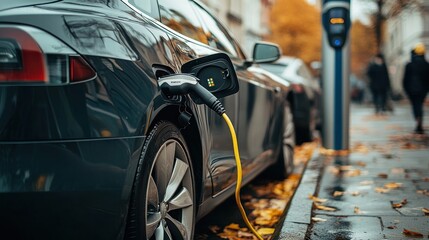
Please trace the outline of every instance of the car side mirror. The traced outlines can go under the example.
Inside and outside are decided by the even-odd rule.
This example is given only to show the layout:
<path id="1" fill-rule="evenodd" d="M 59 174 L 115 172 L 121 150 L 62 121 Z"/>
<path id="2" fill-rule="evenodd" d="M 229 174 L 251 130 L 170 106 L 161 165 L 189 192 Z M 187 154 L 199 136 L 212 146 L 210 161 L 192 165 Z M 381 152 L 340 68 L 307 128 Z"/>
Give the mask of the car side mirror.
<path id="1" fill-rule="evenodd" d="M 258 63 L 266 63 L 273 62 L 279 59 L 281 55 L 281 51 L 278 45 L 270 43 L 263 42 L 259 42 L 254 45 L 253 54 L 253 62 Z"/>
<path id="2" fill-rule="evenodd" d="M 238 92 L 239 88 L 238 79 L 233 65 L 228 55 L 223 53 L 215 53 L 217 54 L 210 55 L 192 60 L 182 65 L 181 69 L 182 73 L 188 73 L 193 75 L 197 77 L 200 81 L 200 85 L 209 90 L 212 94 L 218 98 L 220 98 L 231 95 Z M 199 103 L 199 99 L 194 99 L 195 102 Z"/>

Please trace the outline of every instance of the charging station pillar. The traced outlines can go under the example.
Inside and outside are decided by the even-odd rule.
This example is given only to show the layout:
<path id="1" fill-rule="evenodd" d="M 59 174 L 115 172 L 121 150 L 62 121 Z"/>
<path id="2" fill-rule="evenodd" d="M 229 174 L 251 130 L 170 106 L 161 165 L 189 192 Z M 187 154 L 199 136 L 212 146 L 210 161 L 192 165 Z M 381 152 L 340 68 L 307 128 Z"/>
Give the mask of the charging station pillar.
<path id="1" fill-rule="evenodd" d="M 350 0 L 324 0 L 322 10 L 323 39 L 322 42 L 322 82 L 323 94 L 322 98 L 323 106 L 323 116 L 322 142 L 323 148 L 337 151 L 349 149 L 349 107 L 350 102 L 349 83 L 350 49 L 350 37 L 348 37 L 351 24 L 350 17 Z"/>

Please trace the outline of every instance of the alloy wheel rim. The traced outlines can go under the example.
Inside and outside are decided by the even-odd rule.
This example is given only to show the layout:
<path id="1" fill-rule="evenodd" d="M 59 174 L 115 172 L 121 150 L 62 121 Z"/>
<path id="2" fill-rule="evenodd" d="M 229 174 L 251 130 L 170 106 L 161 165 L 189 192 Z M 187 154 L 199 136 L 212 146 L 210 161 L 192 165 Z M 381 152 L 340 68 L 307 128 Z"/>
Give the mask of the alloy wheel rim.
<path id="1" fill-rule="evenodd" d="M 158 240 L 171 239 L 182 239 L 186 240 L 190 239 L 193 226 L 194 211 L 193 204 L 193 186 L 190 168 L 183 148 L 177 140 L 167 140 L 160 148 L 157 153 L 150 173 L 149 180 L 146 191 L 146 233 L 147 239 L 154 239 Z"/>

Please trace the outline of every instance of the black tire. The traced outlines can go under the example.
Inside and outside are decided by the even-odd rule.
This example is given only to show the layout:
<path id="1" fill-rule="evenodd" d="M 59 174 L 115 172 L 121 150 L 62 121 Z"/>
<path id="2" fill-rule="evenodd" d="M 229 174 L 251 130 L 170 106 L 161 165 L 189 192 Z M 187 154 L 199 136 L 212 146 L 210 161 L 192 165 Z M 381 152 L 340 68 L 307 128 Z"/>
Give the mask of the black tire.
<path id="1" fill-rule="evenodd" d="M 169 122 L 159 122 L 153 127 L 144 144 L 137 170 L 130 201 L 130 205 L 126 233 L 126 239 L 184 239 L 188 240 L 193 239 L 193 235 L 195 226 L 195 214 L 196 210 L 195 195 L 195 185 L 189 151 L 179 130 L 176 126 Z"/>
<path id="2" fill-rule="evenodd" d="M 284 128 L 282 145 L 280 153 L 277 161 L 275 165 L 273 165 L 271 172 L 275 178 L 280 179 L 284 179 L 288 177 L 292 173 L 294 168 L 293 159 L 294 155 L 295 139 L 295 128 L 293 119 L 293 115 L 289 105 L 286 105 L 284 111 L 283 124 Z"/>

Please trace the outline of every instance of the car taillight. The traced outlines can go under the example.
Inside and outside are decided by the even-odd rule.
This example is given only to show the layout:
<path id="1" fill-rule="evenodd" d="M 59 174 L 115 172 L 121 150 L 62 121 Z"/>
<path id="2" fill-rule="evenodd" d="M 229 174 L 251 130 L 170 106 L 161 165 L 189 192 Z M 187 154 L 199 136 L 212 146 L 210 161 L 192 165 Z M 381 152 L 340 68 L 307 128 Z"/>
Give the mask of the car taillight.
<path id="1" fill-rule="evenodd" d="M 69 47 L 56 38 L 49 34 L 38 29 L 26 26 L 12 26 L 0 25 L 0 84 L 8 83 L 9 84 L 20 84 L 24 83 L 33 84 L 64 84 L 88 80 L 92 79 L 96 77 L 96 73 L 85 60 Z"/>
<path id="2" fill-rule="evenodd" d="M 92 78 L 95 77 L 94 72 L 90 66 L 88 64 L 82 57 L 78 56 L 73 56 L 71 57 L 70 58 L 70 80 L 71 82 L 75 82 L 87 80 Z"/>

